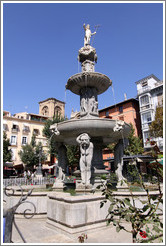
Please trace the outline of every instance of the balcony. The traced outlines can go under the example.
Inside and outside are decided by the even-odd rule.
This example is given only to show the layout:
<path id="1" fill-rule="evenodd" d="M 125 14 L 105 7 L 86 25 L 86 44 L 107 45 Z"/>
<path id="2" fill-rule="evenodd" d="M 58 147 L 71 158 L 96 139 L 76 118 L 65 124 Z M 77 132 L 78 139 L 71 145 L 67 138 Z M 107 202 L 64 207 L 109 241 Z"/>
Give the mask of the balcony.
<path id="1" fill-rule="evenodd" d="M 10 142 L 10 145 L 13 146 L 17 146 L 17 142 Z"/>
<path id="2" fill-rule="evenodd" d="M 154 110 L 154 106 L 151 104 L 148 104 L 140 106 L 140 112 L 144 111 L 149 109 Z"/>
<path id="3" fill-rule="evenodd" d="M 17 133 L 18 132 L 18 128 L 13 128 L 11 129 L 12 133 Z"/>
<path id="4" fill-rule="evenodd" d="M 149 129 L 149 127 L 151 124 L 151 122 L 146 122 L 148 123 L 143 123 L 142 125 L 142 129 Z"/>
<path id="5" fill-rule="evenodd" d="M 151 90 L 151 87 L 149 86 L 147 86 L 137 91 L 138 95 L 142 94 Z"/>
<path id="6" fill-rule="evenodd" d="M 23 134 L 29 134 L 30 130 L 28 129 L 24 129 L 22 130 Z"/>

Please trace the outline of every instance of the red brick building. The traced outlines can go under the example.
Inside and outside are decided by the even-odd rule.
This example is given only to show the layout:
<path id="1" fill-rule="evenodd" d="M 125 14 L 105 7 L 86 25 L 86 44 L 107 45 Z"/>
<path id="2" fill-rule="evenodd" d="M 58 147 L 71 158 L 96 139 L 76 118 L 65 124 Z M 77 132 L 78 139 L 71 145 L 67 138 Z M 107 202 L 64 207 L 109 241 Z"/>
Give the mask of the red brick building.
<path id="1" fill-rule="evenodd" d="M 139 102 L 137 99 L 131 98 L 132 99 L 123 100 L 125 101 L 116 104 L 99 110 L 99 117 L 104 118 L 109 118 L 115 120 L 117 120 L 116 119 L 125 121 L 127 123 L 132 123 L 133 126 L 135 130 L 135 135 L 141 137 L 142 137 L 141 126 L 141 122 L 139 110 Z M 103 159 L 106 159 L 112 157 L 111 153 L 110 155 L 110 150 L 105 149 L 103 152 Z"/>

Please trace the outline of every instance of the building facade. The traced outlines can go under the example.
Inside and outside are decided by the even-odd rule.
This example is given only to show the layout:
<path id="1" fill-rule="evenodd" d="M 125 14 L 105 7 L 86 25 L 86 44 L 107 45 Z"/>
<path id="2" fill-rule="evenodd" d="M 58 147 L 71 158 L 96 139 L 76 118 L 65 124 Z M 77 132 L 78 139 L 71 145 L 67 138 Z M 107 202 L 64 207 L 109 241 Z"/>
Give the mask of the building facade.
<path id="1" fill-rule="evenodd" d="M 109 118 L 115 120 L 121 120 L 126 122 L 127 123 L 132 124 L 135 130 L 135 135 L 140 137 L 142 136 L 141 127 L 141 123 L 139 111 L 139 102 L 137 99 L 131 98 L 132 99 L 127 99 L 122 102 L 116 104 L 99 110 L 99 117 L 104 118 Z"/>
<path id="2" fill-rule="evenodd" d="M 109 118 L 115 120 L 121 120 L 126 122 L 127 123 L 132 124 L 135 131 L 135 136 L 140 136 L 138 137 L 142 138 L 141 125 L 141 123 L 139 111 L 139 101 L 136 99 L 132 98 L 130 99 L 126 99 L 122 102 L 116 104 L 99 110 L 99 117 L 104 118 Z M 113 155 L 108 148 L 104 148 L 106 149 L 103 149 L 103 160 L 109 159 L 109 158 L 113 157 Z M 110 167 L 108 162 L 107 162 L 105 162 L 105 167 L 106 165 L 109 169 Z"/>
<path id="3" fill-rule="evenodd" d="M 155 118 L 156 107 L 158 106 L 162 106 L 163 102 L 163 81 L 159 80 L 156 76 L 152 74 L 136 82 L 135 82 L 137 86 L 137 94 L 139 102 L 141 121 L 142 134 L 143 138 L 144 148 L 147 149 L 151 147 L 149 140 L 150 139 L 149 128 L 150 125 Z M 156 141 L 159 148 L 161 151 L 163 148 L 163 140 L 164 139 L 160 138 L 155 139 L 153 138 L 154 141 Z"/>
<path id="4" fill-rule="evenodd" d="M 20 159 L 18 152 L 23 148 L 21 147 L 27 144 L 30 144 L 33 134 L 36 136 L 36 143 L 37 143 L 41 142 L 43 149 L 43 150 L 46 154 L 48 151 L 48 146 L 46 137 L 43 134 L 43 129 L 45 125 L 46 120 L 54 117 L 54 111 L 52 105 L 56 105 L 57 108 L 59 104 L 58 112 L 63 116 L 65 111 L 64 109 L 65 103 L 62 102 L 53 98 L 40 102 L 39 103 L 39 112 L 42 114 L 37 114 L 29 113 L 25 112 L 17 113 L 12 116 L 10 112 L 6 111 L 3 111 L 3 129 L 6 133 L 11 145 L 10 148 L 12 152 L 12 157 L 13 167 L 16 167 L 24 165 L 23 164 Z M 44 164 L 50 163 L 50 157 L 48 154 L 48 157 Z M 48 106 L 48 114 L 44 112 L 43 108 Z"/>

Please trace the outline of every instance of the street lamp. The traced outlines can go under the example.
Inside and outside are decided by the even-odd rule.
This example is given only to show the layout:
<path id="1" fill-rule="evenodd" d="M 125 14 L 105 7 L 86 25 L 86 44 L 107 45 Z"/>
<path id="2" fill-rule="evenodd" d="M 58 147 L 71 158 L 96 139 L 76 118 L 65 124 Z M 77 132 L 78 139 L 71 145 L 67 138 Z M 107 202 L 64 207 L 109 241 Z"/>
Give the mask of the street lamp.
<path id="1" fill-rule="evenodd" d="M 41 160 L 42 152 L 42 146 L 39 146 L 39 164 L 37 168 L 36 175 L 36 176 L 43 177 L 42 170 Z"/>

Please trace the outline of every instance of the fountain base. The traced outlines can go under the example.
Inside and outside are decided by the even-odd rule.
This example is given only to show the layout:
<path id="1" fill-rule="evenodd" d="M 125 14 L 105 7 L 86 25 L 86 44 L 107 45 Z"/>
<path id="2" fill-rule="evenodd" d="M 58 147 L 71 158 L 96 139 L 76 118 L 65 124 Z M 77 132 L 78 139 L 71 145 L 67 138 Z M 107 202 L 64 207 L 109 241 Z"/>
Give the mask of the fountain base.
<path id="1" fill-rule="evenodd" d="M 52 189 L 57 191 L 61 191 L 65 190 L 66 186 L 65 186 L 64 182 L 55 182 L 53 185 Z"/>
<path id="2" fill-rule="evenodd" d="M 70 196 L 70 194 L 58 193 L 48 195 L 47 212 L 47 226 L 54 228 L 62 233 L 68 234 L 69 236 L 78 234 L 87 230 L 96 229 L 106 225 L 106 216 L 108 212 L 109 202 L 104 207 L 100 208 L 100 203 L 104 197 L 100 194 L 82 194 L 75 196 Z"/>

